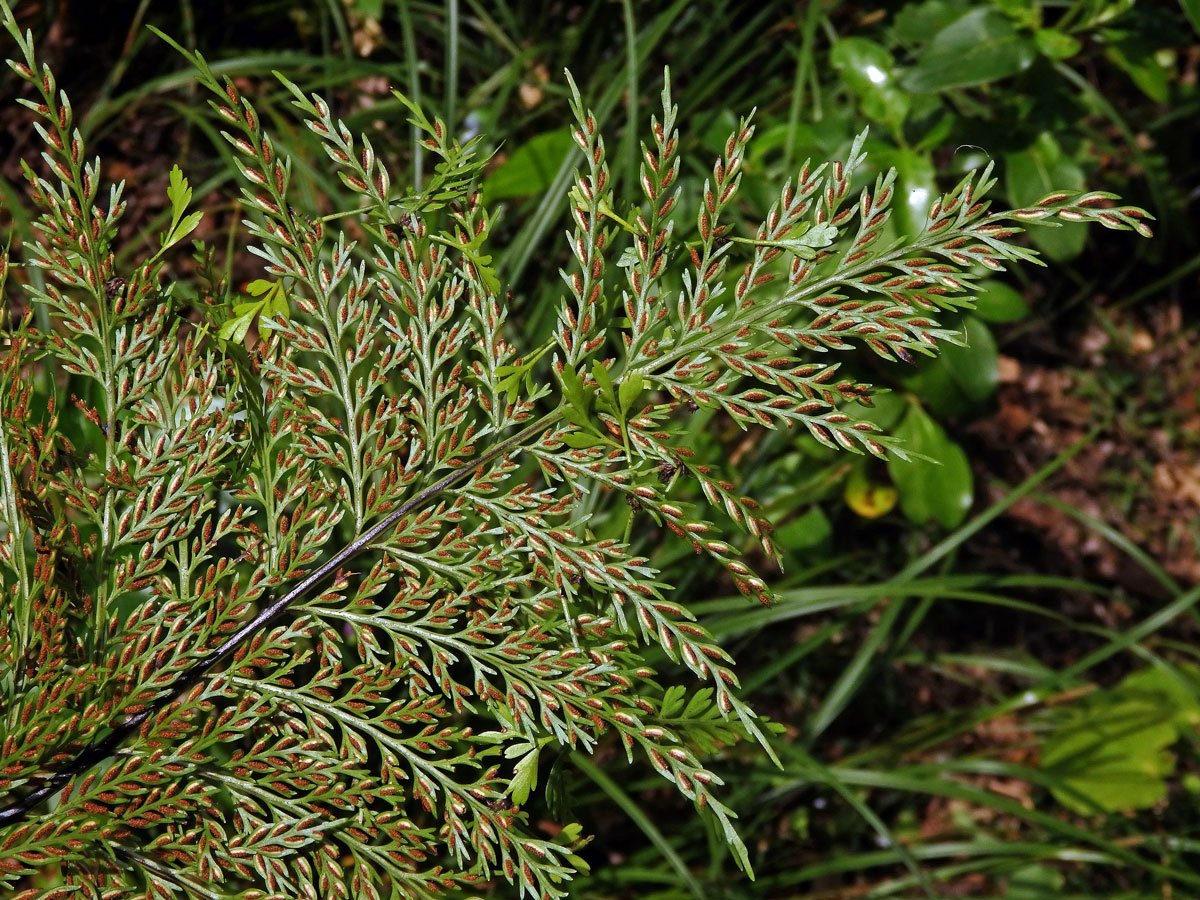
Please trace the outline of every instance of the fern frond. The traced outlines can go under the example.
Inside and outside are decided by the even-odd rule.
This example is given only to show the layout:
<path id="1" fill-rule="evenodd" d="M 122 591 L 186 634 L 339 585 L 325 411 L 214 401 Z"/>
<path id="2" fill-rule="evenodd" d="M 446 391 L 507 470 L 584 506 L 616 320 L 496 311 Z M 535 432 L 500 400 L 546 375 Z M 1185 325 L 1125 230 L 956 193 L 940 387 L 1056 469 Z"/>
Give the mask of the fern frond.
<path id="1" fill-rule="evenodd" d="M 621 747 L 712 817 L 746 870 L 750 860 L 706 758 L 745 738 L 770 751 L 769 727 L 740 696 L 732 661 L 639 550 L 643 537 L 677 539 L 728 574 L 742 592 L 769 603 L 770 587 L 742 553 L 740 531 L 773 559 L 770 524 L 753 498 L 692 454 L 684 410 L 703 406 L 742 428 L 803 428 L 827 446 L 882 456 L 905 450 L 853 412 L 871 392 L 816 355 L 863 346 L 890 360 L 955 339 L 934 315 L 968 303 L 976 273 L 1035 256 L 1013 241 L 1024 223 L 1083 220 L 1145 232 L 1145 214 L 1097 194 L 1053 194 L 1029 209 L 993 214 L 983 199 L 991 174 L 969 178 L 938 201 L 920 236 L 881 248 L 894 175 L 850 201 L 851 176 L 865 163 L 860 135 L 843 162 L 801 169 L 750 237 L 729 222 L 754 128 L 746 116 L 728 139 L 694 210 L 680 208 L 677 114 L 667 80 L 643 155 L 638 201 L 614 198 L 600 124 L 570 82 L 576 141 L 585 158 L 571 189 L 570 271 L 552 334 L 520 335 L 490 253 L 492 220 L 476 184 L 484 163 L 478 139 L 463 143 L 401 95 L 436 169 L 423 188 L 402 190 L 367 138 L 353 135 L 323 100 L 280 78 L 360 207 L 318 219 L 296 209 L 289 154 L 267 131 L 251 97 L 176 43 L 209 93 L 242 177 L 246 227 L 265 272 L 248 313 L 196 327 L 180 316 L 172 254 L 196 219 L 182 172 L 171 175 L 172 224 L 156 252 L 116 273 L 120 185 L 100 204 L 101 163 L 88 162 L 69 105 L 0 0 L 45 147 L 43 174 L 26 167 L 41 239 L 22 252 L 46 279 L 23 287 L 53 325 L 43 334 L 29 316 L 9 326 L 0 366 L 0 612 L 0 885 L 23 898 L 57 895 L 25 879 L 58 878 L 66 894 L 113 897 L 438 897 L 503 877 L 527 897 L 562 898 L 579 867 L 577 826 L 550 840 L 536 836 L 529 810 L 542 754 Z M 69 441 L 58 419 L 76 415 L 86 448 Z M 357 243 L 335 222 L 355 216 Z M 50 359 L 61 377 L 37 379 Z M 242 346 L 257 315 L 257 343 Z"/>

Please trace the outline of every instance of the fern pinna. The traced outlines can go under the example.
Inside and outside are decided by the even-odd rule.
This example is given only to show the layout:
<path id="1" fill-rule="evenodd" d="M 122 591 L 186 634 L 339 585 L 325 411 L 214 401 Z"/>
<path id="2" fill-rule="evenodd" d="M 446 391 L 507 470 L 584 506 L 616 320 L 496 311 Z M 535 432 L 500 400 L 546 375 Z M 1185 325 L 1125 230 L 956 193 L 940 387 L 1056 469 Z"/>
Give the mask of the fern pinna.
<path id="1" fill-rule="evenodd" d="M 729 138 L 694 211 L 679 208 L 676 111 L 667 86 L 642 155 L 640 202 L 615 198 L 599 126 L 571 85 L 581 165 L 570 191 L 570 265 L 554 332 L 538 345 L 520 341 L 488 249 L 491 220 L 475 185 L 486 158 L 401 96 L 438 167 L 420 191 L 398 191 L 367 138 L 353 136 L 323 101 L 283 81 L 347 187 L 360 197 L 351 238 L 293 206 L 290 163 L 239 89 L 185 49 L 224 126 L 244 182 L 245 222 L 265 275 L 234 310 L 203 246 L 195 278 L 174 280 L 167 265 L 199 220 L 183 173 L 171 173 L 172 220 L 154 254 L 117 266 L 122 184 L 101 193 L 101 163 L 88 160 L 68 102 L 5 6 L 3 18 L 21 53 L 10 65 L 33 92 L 43 169 L 25 166 L 40 235 L 14 262 L 23 291 L 8 314 L 0 373 L 0 703 L 0 884 L 15 897 L 433 897 L 504 879 L 532 897 L 562 897 L 581 860 L 579 826 L 538 838 L 524 813 L 543 753 L 619 745 L 647 762 L 716 822 L 744 867 L 750 861 L 701 756 L 748 737 L 770 754 L 769 729 L 739 697 L 731 661 L 630 545 L 642 534 L 674 535 L 724 568 L 742 592 L 768 603 L 771 591 L 741 550 L 773 558 L 770 527 L 753 501 L 695 457 L 680 438 L 688 412 L 704 406 L 745 427 L 801 427 L 825 445 L 882 456 L 904 450 L 854 414 L 870 388 L 843 376 L 824 352 L 864 346 L 887 358 L 931 352 L 956 335 L 936 324 L 937 311 L 969 304 L 974 276 L 1035 254 L 1012 241 L 1025 222 L 1081 219 L 1148 234 L 1142 210 L 1112 207 L 1109 194 L 1054 194 L 1026 210 L 991 212 L 989 169 L 939 199 L 919 236 L 886 244 L 892 173 L 851 196 L 863 158 L 860 137 L 844 161 L 800 170 L 753 236 L 736 235 L 727 221 L 753 128 L 746 118 Z M 675 498 L 693 485 L 714 512 Z M 656 653 L 676 664 L 662 676 L 649 666 Z"/>

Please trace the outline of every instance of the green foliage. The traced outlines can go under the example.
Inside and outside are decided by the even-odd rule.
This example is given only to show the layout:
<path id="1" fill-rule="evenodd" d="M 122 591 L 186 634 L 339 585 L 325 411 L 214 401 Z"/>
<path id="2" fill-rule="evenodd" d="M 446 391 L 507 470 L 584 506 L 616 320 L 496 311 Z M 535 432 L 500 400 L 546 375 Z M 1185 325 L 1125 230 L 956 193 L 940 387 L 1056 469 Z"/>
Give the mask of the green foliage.
<path id="1" fill-rule="evenodd" d="M 975 86 L 1017 74 L 1030 66 L 1036 56 L 1034 42 L 1020 33 L 1009 18 L 997 9 L 981 6 L 963 12 L 934 33 L 915 64 L 901 82 L 903 88 L 915 94 Z"/>
<path id="2" fill-rule="evenodd" d="M 246 285 L 246 292 L 253 298 L 233 305 L 232 313 L 219 328 L 218 334 L 220 338 L 238 344 L 244 340 L 252 324 L 261 317 L 267 321 L 278 317 L 286 319 L 290 312 L 290 300 L 282 282 L 257 279 Z"/>
<path id="3" fill-rule="evenodd" d="M 1008 203 L 1024 207 L 1054 189 L 1078 189 L 1101 182 L 1121 192 L 1149 189 L 1157 214 L 1184 231 L 1189 254 L 1194 254 L 1182 181 L 1163 177 L 1164 154 L 1181 143 L 1164 120 L 1159 126 L 1162 104 L 1177 106 L 1181 119 L 1196 116 L 1195 94 L 1186 71 L 1187 46 L 1179 46 L 1184 19 L 1166 4 L 1137 4 L 1124 0 L 1082 0 L 1061 4 L 1035 0 L 914 0 L 896 6 L 893 13 L 829 35 L 828 63 L 837 76 L 812 85 L 826 117 L 805 130 L 809 143 L 834 142 L 865 120 L 877 124 L 867 148 L 876 164 L 897 168 L 897 188 L 909 203 L 896 207 L 893 223 L 899 233 L 911 235 L 920 231 L 940 179 L 995 160 Z M 953 435 L 954 423 L 987 414 L 992 392 L 963 392 L 958 363 L 985 372 L 987 359 L 970 360 L 951 351 L 934 363 L 922 363 L 916 377 L 879 376 L 910 394 Z M 1030 242 L 1072 280 L 1112 297 L 1142 287 L 1134 267 L 1139 257 L 1166 253 L 1162 241 L 1131 251 L 1129 262 L 1110 277 L 1097 274 L 1101 261 L 1086 254 L 1087 230 L 1067 223 L 1061 228 L 1031 231 Z M 977 339 L 967 341 L 969 355 L 993 356 L 1000 321 L 984 315 L 985 323 L 949 319 L 946 324 L 972 329 Z M 1108 95 L 1127 86 L 1147 100 L 1132 118 L 1127 104 L 1115 105 Z"/>
<path id="4" fill-rule="evenodd" d="M 1166 797 L 1166 779 L 1175 772 L 1175 758 L 1167 749 L 1200 723 L 1200 702 L 1196 700 L 1199 669 L 1190 665 L 1176 672 L 1155 668 L 1132 673 L 1110 690 L 1092 692 L 1080 701 L 1054 708 L 1054 727 L 1042 745 L 1041 768 L 1059 780 L 1052 789 L 1056 800 L 1079 813 L 1114 812 L 1149 808 Z"/>
<path id="5" fill-rule="evenodd" d="M 913 405 L 905 413 L 893 434 L 904 441 L 906 448 L 925 457 L 906 462 L 889 461 L 889 473 L 899 493 L 901 507 L 910 520 L 919 525 L 934 519 L 949 529 L 961 524 L 970 508 L 973 495 L 972 473 L 964 451 L 948 438 L 943 428 L 919 406 Z"/>
<path id="6" fill-rule="evenodd" d="M 357 205 L 322 217 L 295 196 L 293 158 L 240 87 L 182 46 L 211 102 L 241 178 L 247 229 L 264 271 L 243 304 L 223 295 L 195 309 L 215 320 L 193 325 L 182 300 L 220 282 L 187 285 L 168 252 L 201 222 L 182 171 L 170 173 L 170 221 L 153 256 L 120 247 L 121 185 L 100 200 L 101 162 L 89 161 L 69 103 L 4 5 L 5 24 L 21 51 L 11 67 L 33 92 L 46 172 L 25 165 L 39 238 L 21 249 L 28 311 L 11 324 L 0 370 L 0 567 L 8 601 L 1 611 L 0 883 L 23 900 L 61 896 L 430 897 L 504 879 L 526 896 L 560 897 L 585 866 L 580 825 L 540 838 L 525 808 L 540 787 L 541 760 L 614 748 L 642 761 L 695 806 L 744 870 L 751 864 L 709 759 L 750 738 L 774 759 L 770 726 L 743 700 L 730 658 L 633 543 L 650 535 L 715 562 L 742 594 L 768 603 L 773 593 L 754 566 L 780 557 L 763 510 L 689 448 L 694 413 L 745 429 L 796 430 L 823 448 L 915 467 L 904 445 L 868 418 L 872 389 L 826 360 L 831 352 L 866 350 L 882 361 L 933 355 L 958 332 L 939 321 L 970 306 L 980 277 L 1037 255 L 1018 240 L 1025 226 L 1085 221 L 1147 234 L 1146 214 L 1104 193 L 1053 192 L 1010 213 L 990 209 L 991 165 L 936 198 L 916 234 L 889 232 L 898 173 L 866 174 L 865 131 L 840 162 L 799 166 L 750 235 L 732 224 L 755 127 L 747 116 L 736 123 L 693 198 L 683 196 L 678 111 L 667 83 L 630 183 L 618 194 L 598 118 L 570 83 L 580 167 L 570 177 L 567 288 L 545 333 L 514 328 L 480 180 L 488 157 L 479 137 L 460 142 L 448 124 L 397 92 L 432 171 L 401 191 L 367 137 L 353 134 L 321 97 L 279 78 Z M 678 499 L 689 486 L 705 505 Z"/>
<path id="7" fill-rule="evenodd" d="M 171 220 L 168 228 L 161 238 L 161 247 L 158 256 L 187 237 L 200 224 L 203 213 L 195 212 L 185 215 L 186 210 L 192 199 L 192 190 L 178 166 L 174 166 L 170 173 L 170 184 L 167 194 L 171 207 Z"/>
<path id="8" fill-rule="evenodd" d="M 549 189 L 562 159 L 569 154 L 573 146 L 570 135 L 561 129 L 555 129 L 532 138 L 518 147 L 507 159 L 485 178 L 482 187 L 483 193 L 492 200 L 497 201 L 540 194 Z"/>
<path id="9" fill-rule="evenodd" d="M 1045 194 L 1054 185 L 1059 188 L 1082 189 L 1084 182 L 1084 174 L 1078 164 L 1066 155 L 1052 134 L 1044 132 L 1037 137 L 1032 145 L 1020 152 L 1009 154 L 1006 159 L 1007 191 L 1014 203 L 1022 203 L 1022 198 L 1033 200 Z M 1060 229 L 1041 233 L 1034 240 L 1036 246 L 1051 259 L 1064 260 L 1077 256 L 1083 248 L 1084 237 L 1083 230 L 1077 226 L 1068 225 Z"/>

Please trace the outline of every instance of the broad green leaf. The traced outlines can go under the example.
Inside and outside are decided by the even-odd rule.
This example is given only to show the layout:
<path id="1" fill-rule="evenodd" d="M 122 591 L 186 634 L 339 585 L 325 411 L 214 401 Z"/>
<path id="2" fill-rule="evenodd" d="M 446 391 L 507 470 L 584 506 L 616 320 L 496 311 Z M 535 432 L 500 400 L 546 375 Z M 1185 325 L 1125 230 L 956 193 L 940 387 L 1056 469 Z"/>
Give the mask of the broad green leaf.
<path id="1" fill-rule="evenodd" d="M 487 291 L 493 296 L 499 295 L 501 288 L 501 284 L 493 266 L 490 265 L 492 257 L 488 255 L 480 258 L 486 262 L 480 262 L 476 264 L 476 270 Z"/>
<path id="2" fill-rule="evenodd" d="M 1168 749 L 1185 732 L 1192 732 L 1200 719 L 1200 703 L 1197 699 L 1200 669 L 1186 664 L 1175 669 L 1180 678 L 1156 666 L 1132 673 L 1110 691 L 1097 691 L 1072 704 L 1054 708 L 1059 721 L 1042 748 L 1041 768 L 1063 780 L 1064 789 L 1052 789 L 1058 802 L 1080 813 L 1095 813 L 1094 805 L 1107 812 L 1148 808 L 1166 795 L 1166 779 L 1175 772 L 1175 759 Z"/>
<path id="3" fill-rule="evenodd" d="M 1006 16 L 991 7 L 979 7 L 966 13 L 937 33 L 900 85 L 911 92 L 931 92 L 978 85 L 1009 77 L 1022 71 L 1031 64 L 1037 54 L 1032 41 L 1020 33 Z"/>
<path id="4" fill-rule="evenodd" d="M 660 706 L 660 715 L 666 718 L 677 718 L 684 708 L 686 697 L 686 690 L 683 685 L 671 685 L 665 690 Z"/>
<path id="5" fill-rule="evenodd" d="M 961 118 L 955 112 L 943 108 L 940 99 L 934 95 L 922 95 L 920 107 L 929 106 L 929 112 L 915 112 L 913 118 L 917 118 L 923 114 L 930 116 L 937 115 L 937 119 L 924 129 L 919 139 L 911 147 L 919 153 L 929 153 L 945 145 L 957 128 L 961 127 Z M 950 170 L 961 175 L 984 166 L 988 158 L 986 154 L 977 152 L 981 159 L 976 161 L 971 161 L 972 155 L 966 145 L 960 145 L 955 150 L 949 166 Z"/>
<path id="6" fill-rule="evenodd" d="M 486 232 L 480 232 L 467 244 L 450 243 L 446 244 L 461 252 L 472 265 L 478 278 L 482 281 L 487 292 L 494 296 L 498 296 L 501 288 L 499 280 L 492 263 L 493 257 L 489 254 L 482 253 L 479 249 Z"/>
<path id="7" fill-rule="evenodd" d="M 563 435 L 560 439 L 569 447 L 576 449 L 587 449 L 605 443 L 590 430 L 582 430 Z M 581 424 L 572 420 L 568 417 L 565 417 L 574 424 L 578 425 L 581 429 L 590 429 L 589 425 Z"/>
<path id="8" fill-rule="evenodd" d="M 1039 51 L 1046 56 L 1055 60 L 1067 59 L 1075 56 L 1083 48 L 1080 40 L 1069 34 L 1055 29 L 1047 28 L 1039 28 L 1034 35 L 1035 43 Z"/>
<path id="9" fill-rule="evenodd" d="M 1121 681 L 1118 690 L 1131 696 L 1154 697 L 1172 709 L 1174 723 L 1181 732 L 1200 724 L 1200 668 L 1184 662 L 1175 668 L 1179 677 L 1159 667 L 1150 667 L 1130 674 Z"/>
<path id="10" fill-rule="evenodd" d="M 923 406 L 936 416 L 956 416 L 968 413 L 974 404 L 962 391 L 943 357 L 939 355 L 937 358 L 921 361 L 916 372 L 901 379 L 904 387 L 919 398 Z"/>
<path id="11" fill-rule="evenodd" d="M 595 395 L 584 386 L 581 378 L 571 368 L 564 368 L 561 375 L 564 397 L 567 401 L 561 411 L 565 420 L 585 432 L 603 439 L 605 436 L 592 418 L 592 405 Z M 594 446 L 597 442 L 593 440 L 589 443 L 580 446 Z"/>
<path id="12" fill-rule="evenodd" d="M 484 179 L 482 187 L 484 196 L 490 200 L 501 200 L 529 196 L 541 193 L 548 189 L 564 159 L 575 145 L 566 129 L 557 128 L 536 136 L 513 151 L 508 158 Z"/>
<path id="13" fill-rule="evenodd" d="M 985 323 L 977 316 L 967 315 L 964 319 L 965 346 L 946 344 L 942 350 L 942 359 L 956 385 L 971 402 L 978 403 L 988 399 L 995 391 L 998 380 L 997 364 L 998 352 L 994 337 Z"/>
<path id="14" fill-rule="evenodd" d="M 979 283 L 975 312 L 982 318 L 992 323 L 1009 323 L 1024 319 L 1029 313 L 1029 306 L 1022 294 L 1008 284 L 1000 281 L 990 279 Z"/>
<path id="15" fill-rule="evenodd" d="M 776 529 L 774 536 L 777 545 L 786 550 L 798 552 L 819 546 L 827 541 L 832 534 L 832 524 L 820 506 L 813 506 L 806 513 Z"/>
<path id="16" fill-rule="evenodd" d="M 761 131 L 756 133 L 749 147 L 748 159 L 759 165 L 776 156 L 788 143 L 789 134 L 800 158 L 810 156 L 815 159 L 822 159 L 836 156 L 851 138 L 861 124 L 846 117 L 853 111 L 848 109 L 844 112 L 831 110 L 820 122 L 797 121 L 793 127 L 786 123 L 764 126 Z M 728 136 L 728 129 L 715 151 L 720 152 L 723 147 L 724 137 Z"/>
<path id="17" fill-rule="evenodd" d="M 1075 26 L 1076 30 L 1085 31 L 1099 25 L 1111 23 L 1122 17 L 1135 7 L 1137 0 L 1091 0 L 1091 2 L 1082 4 L 1087 11 L 1085 15 Z"/>
<path id="18" fill-rule="evenodd" d="M 591 411 L 591 396 L 585 387 L 581 378 L 571 367 L 563 367 L 560 377 L 563 386 L 565 398 L 573 410 L 591 427 L 588 421 Z"/>
<path id="19" fill-rule="evenodd" d="M 711 688 L 703 688 L 692 693 L 684 712 L 684 717 L 689 718 L 697 718 L 708 712 L 710 719 L 713 712 L 711 708 L 712 698 L 712 692 Z"/>
<path id="20" fill-rule="evenodd" d="M 738 117 L 726 106 L 722 106 L 709 121 L 708 125 L 699 135 L 700 146 L 709 152 L 718 154 L 723 152 L 727 140 L 730 134 L 738 129 Z"/>
<path id="21" fill-rule="evenodd" d="M 962 316 L 962 344 L 944 344 L 939 356 L 920 361 L 917 371 L 902 379 L 906 388 L 916 394 L 927 408 L 937 415 L 944 416 L 962 415 L 993 396 L 998 382 L 998 351 L 992 331 L 981 318 L 972 314 Z"/>
<path id="22" fill-rule="evenodd" d="M 991 0 L 992 5 L 1020 27 L 1033 28 L 1040 25 L 1043 0 Z"/>
<path id="23" fill-rule="evenodd" d="M 1092 804 L 1107 812 L 1148 808 L 1162 799 L 1166 792 L 1165 778 L 1174 771 L 1174 757 L 1166 750 L 1178 737 L 1170 707 L 1143 699 L 1128 699 L 1115 692 L 1090 698 L 1090 702 L 1079 706 L 1047 740 L 1043 747 L 1041 768 L 1064 781 L 1064 789 L 1051 789 L 1056 799 L 1066 807 L 1085 814 L 1097 812 Z M 1091 805 L 1073 794 L 1080 793 Z"/>
<path id="24" fill-rule="evenodd" d="M 895 133 L 900 131 L 911 104 L 911 98 L 897 86 L 892 54 L 880 44 L 865 38 L 850 37 L 839 40 L 831 50 L 830 61 L 844 81 L 859 98 L 862 112 L 872 119 L 887 123 Z"/>
<path id="25" fill-rule="evenodd" d="M 528 367 L 523 365 L 506 365 L 497 367 L 493 373 L 501 379 L 497 382 L 497 389 L 505 393 L 510 402 L 514 401 L 519 394 L 522 377 L 528 373 Z"/>
<path id="26" fill-rule="evenodd" d="M 1010 202 L 1015 206 L 1028 206 L 1055 190 L 1082 190 L 1084 186 L 1084 174 L 1079 165 L 1064 153 L 1054 136 L 1045 131 L 1024 151 L 1007 154 L 1005 158 L 1006 187 Z M 1045 227 L 1034 226 L 1029 229 L 1030 238 L 1036 247 L 1052 259 L 1061 261 L 1073 258 L 1082 251 L 1086 238 L 1085 225 L 1078 223 L 1061 224 L 1048 222 Z"/>
<path id="27" fill-rule="evenodd" d="M 537 750 L 538 746 L 534 741 L 529 740 L 525 740 L 514 743 L 506 744 L 503 749 L 503 756 L 507 759 L 515 759 L 519 757 L 523 757 L 529 753 Z M 503 735 L 503 732 L 488 732 L 483 736 L 490 737 L 498 735 Z"/>
<path id="28" fill-rule="evenodd" d="M 255 319 L 259 319 L 259 328 L 269 328 L 270 324 L 267 319 L 282 317 L 287 318 L 290 313 L 290 304 L 287 292 L 282 282 L 263 279 L 257 279 L 245 285 L 245 293 L 254 299 L 234 305 L 232 317 L 224 322 L 218 332 L 219 338 L 236 343 L 241 343 L 244 339 Z"/>
<path id="29" fill-rule="evenodd" d="M 904 449 L 930 458 L 903 460 L 889 455 L 888 471 L 899 492 L 901 509 L 910 520 L 917 524 L 924 524 L 934 519 L 949 529 L 962 522 L 970 508 L 973 495 L 973 480 L 968 460 L 961 447 L 949 439 L 943 428 L 917 405 L 913 404 L 896 430 L 894 436 L 902 441 Z"/>
<path id="30" fill-rule="evenodd" d="M 570 823 L 561 829 L 558 836 L 558 841 L 561 845 L 568 846 L 584 837 L 583 826 L 579 823 Z"/>
<path id="31" fill-rule="evenodd" d="M 588 417 L 580 413 L 576 407 L 568 405 L 563 408 L 562 413 L 564 420 L 577 427 L 585 431 L 594 432 L 594 427 Z"/>
<path id="32" fill-rule="evenodd" d="M 516 399 L 520 391 L 520 386 L 523 379 L 525 386 L 525 390 L 530 393 L 534 393 L 533 378 L 533 371 L 536 364 L 552 345 L 548 343 L 528 356 L 519 364 L 502 365 L 495 368 L 494 375 L 498 377 L 497 389 L 505 392 L 510 402 Z"/>
<path id="33" fill-rule="evenodd" d="M 198 226 L 203 217 L 203 212 L 196 211 L 183 218 L 178 224 L 172 233 L 170 243 L 172 245 L 181 241 Z"/>
<path id="34" fill-rule="evenodd" d="M 577 871 L 585 875 L 590 874 L 591 870 L 590 865 L 585 859 L 573 853 L 567 853 L 564 858 L 569 865 Z"/>
<path id="35" fill-rule="evenodd" d="M 857 418 L 877 425 L 886 433 L 890 433 L 893 427 L 907 411 L 909 404 L 901 392 L 887 390 L 876 390 L 871 396 L 872 405 L 859 408 L 856 412 Z"/>
<path id="36" fill-rule="evenodd" d="M 286 290 L 282 282 L 257 279 L 246 285 L 246 293 L 263 299 L 262 312 L 269 317 L 281 316 L 287 317 L 290 312 L 290 304 Z"/>
<path id="37" fill-rule="evenodd" d="M 931 205 L 938 193 L 934 168 L 929 157 L 904 148 L 895 153 L 890 164 L 897 169 L 896 189 L 901 201 L 893 205 L 893 221 L 903 234 L 914 236 L 924 228 Z"/>
<path id="38" fill-rule="evenodd" d="M 192 197 L 192 191 L 187 180 L 179 166 L 175 165 L 170 172 L 167 194 L 172 210 L 171 222 L 167 230 L 160 237 L 160 249 L 153 259 L 157 259 L 166 250 L 181 241 L 197 227 L 203 216 L 202 212 L 198 211 L 184 217 L 186 208 Z"/>
<path id="39" fill-rule="evenodd" d="M 893 21 L 892 30 L 896 37 L 906 44 L 925 44 L 933 36 L 952 23 L 969 9 L 968 0 L 926 0 L 923 2 L 902 4 Z"/>

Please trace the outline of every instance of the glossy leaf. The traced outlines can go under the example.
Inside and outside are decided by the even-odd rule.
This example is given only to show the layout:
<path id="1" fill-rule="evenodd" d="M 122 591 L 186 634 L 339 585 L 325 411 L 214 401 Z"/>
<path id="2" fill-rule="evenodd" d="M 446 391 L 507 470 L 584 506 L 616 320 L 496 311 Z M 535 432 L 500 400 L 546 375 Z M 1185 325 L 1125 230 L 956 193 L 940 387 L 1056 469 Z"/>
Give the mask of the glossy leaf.
<path id="1" fill-rule="evenodd" d="M 936 521 L 948 528 L 953 528 L 962 522 L 970 508 L 973 496 L 973 478 L 966 455 L 960 446 L 949 438 L 943 428 L 915 403 L 910 408 L 894 434 L 905 443 L 903 448 L 928 459 L 915 457 L 910 461 L 888 458 L 888 471 L 899 492 L 901 509 L 910 520 L 917 524 Z"/>
<path id="2" fill-rule="evenodd" d="M 897 133 L 905 121 L 911 102 L 909 95 L 898 87 L 894 70 L 894 60 L 891 53 L 879 43 L 865 38 L 850 37 L 838 41 L 831 51 L 830 61 L 843 80 L 858 97 L 864 114 L 874 120 L 886 123 Z"/>
<path id="3" fill-rule="evenodd" d="M 998 349 L 991 331 L 982 319 L 972 314 L 963 317 L 963 345 L 946 344 L 939 356 L 921 362 L 917 371 L 903 379 L 905 386 L 920 398 L 923 404 L 936 415 L 945 416 L 962 415 L 976 408 L 992 396 L 998 382 Z"/>
<path id="4" fill-rule="evenodd" d="M 885 432 L 891 432 L 895 425 L 908 410 L 909 404 L 901 392 L 880 389 L 872 397 L 872 405 L 863 409 L 859 412 L 859 417 L 865 421 L 875 424 Z"/>
<path id="5" fill-rule="evenodd" d="M 987 280 L 979 283 L 976 307 L 976 314 L 987 321 L 995 323 L 1010 323 L 1025 318 L 1029 313 L 1029 305 L 1022 294 L 1006 283 L 996 280 Z"/>
<path id="6" fill-rule="evenodd" d="M 903 386 L 918 398 L 924 407 L 932 414 L 939 417 L 967 415 L 974 404 L 961 390 L 944 358 L 940 355 L 933 359 L 920 361 L 917 371 L 902 378 Z"/>
<path id="7" fill-rule="evenodd" d="M 1023 151 L 1008 154 L 1005 158 L 1006 186 L 1010 201 L 1015 206 L 1031 205 L 1055 190 L 1083 190 L 1085 181 L 1084 174 L 1077 162 L 1066 155 L 1054 136 L 1048 132 L 1043 132 L 1032 145 Z M 1083 224 L 1073 223 L 1064 224 L 1052 223 L 1052 227 L 1030 228 L 1029 233 L 1032 243 L 1051 259 L 1061 261 L 1073 258 L 1082 251 L 1086 238 Z"/>
<path id="8" fill-rule="evenodd" d="M 925 0 L 925 2 L 903 4 L 895 16 L 892 28 L 893 32 L 900 41 L 909 44 L 922 44 L 963 15 L 970 8 L 965 0 Z"/>
<path id="9" fill-rule="evenodd" d="M 880 149 L 873 154 L 880 168 L 895 168 L 897 172 L 896 189 L 898 196 L 893 208 L 893 221 L 900 232 L 911 236 L 920 233 L 926 223 L 929 211 L 937 194 L 936 175 L 932 162 L 928 156 L 909 149 Z"/>
<path id="10" fill-rule="evenodd" d="M 1040 52 L 1051 59 L 1058 60 L 1067 59 L 1076 55 L 1081 49 L 1082 45 L 1079 39 L 1065 32 L 1048 28 L 1041 28 L 1036 31 L 1034 35 L 1035 44 Z"/>
<path id="11" fill-rule="evenodd" d="M 532 138 L 524 144 L 512 151 L 508 158 L 483 180 L 483 195 L 490 200 L 501 200 L 525 197 L 543 192 L 549 187 L 564 159 L 574 146 L 568 131 L 560 128 L 545 132 Z"/>
<path id="12" fill-rule="evenodd" d="M 938 32 L 902 82 L 904 88 L 913 92 L 939 91 L 983 84 L 1012 76 L 1022 71 L 1031 64 L 1036 54 L 1032 41 L 1021 34 L 1003 14 L 990 7 L 972 9 Z"/>
<path id="13" fill-rule="evenodd" d="M 774 536 L 780 547 L 793 552 L 798 552 L 822 545 L 829 539 L 832 533 L 832 525 L 828 517 L 819 506 L 813 506 L 807 512 L 777 529 Z"/>
<path id="14" fill-rule="evenodd" d="M 947 345 L 943 348 L 941 357 L 956 385 L 968 399 L 976 403 L 986 400 L 994 393 L 998 381 L 997 366 L 998 352 L 994 337 L 986 324 L 976 316 L 968 315 L 964 319 L 965 346 Z"/>

